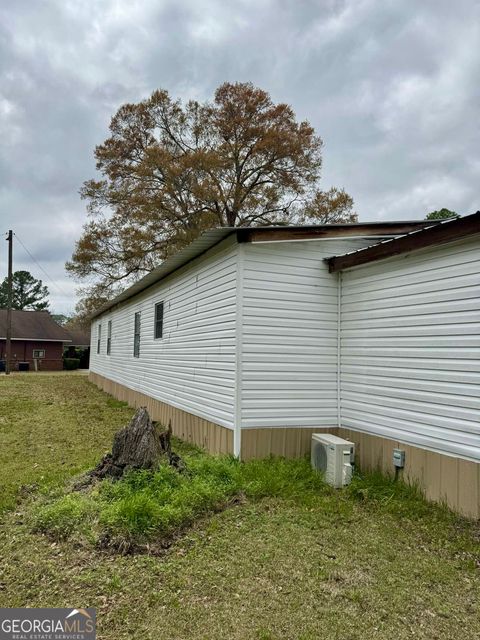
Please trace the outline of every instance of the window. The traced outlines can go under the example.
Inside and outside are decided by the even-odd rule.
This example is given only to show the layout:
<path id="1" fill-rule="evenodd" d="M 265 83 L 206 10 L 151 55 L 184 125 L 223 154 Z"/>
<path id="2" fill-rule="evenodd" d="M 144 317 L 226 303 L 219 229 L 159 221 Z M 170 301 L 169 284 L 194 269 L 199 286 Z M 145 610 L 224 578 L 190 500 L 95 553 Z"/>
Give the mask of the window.
<path id="1" fill-rule="evenodd" d="M 164 302 L 160 302 L 155 305 L 155 326 L 154 335 L 155 339 L 162 338 L 163 336 L 163 328 L 164 306 Z"/>
<path id="2" fill-rule="evenodd" d="M 34 349 L 33 352 L 33 359 L 38 359 L 45 358 L 45 350 L 41 349 Z"/>
<path id="3" fill-rule="evenodd" d="M 140 352 L 140 312 L 136 312 L 134 320 L 134 354 L 133 352 L 134 357 L 139 358 Z"/>
<path id="4" fill-rule="evenodd" d="M 97 354 L 100 354 L 101 340 L 101 331 L 102 327 L 100 323 L 98 326 L 97 339 Z"/>
<path id="5" fill-rule="evenodd" d="M 110 320 L 108 321 L 107 330 L 107 347 L 106 351 L 107 355 L 110 355 L 111 351 L 111 345 L 112 325 L 112 321 Z"/>

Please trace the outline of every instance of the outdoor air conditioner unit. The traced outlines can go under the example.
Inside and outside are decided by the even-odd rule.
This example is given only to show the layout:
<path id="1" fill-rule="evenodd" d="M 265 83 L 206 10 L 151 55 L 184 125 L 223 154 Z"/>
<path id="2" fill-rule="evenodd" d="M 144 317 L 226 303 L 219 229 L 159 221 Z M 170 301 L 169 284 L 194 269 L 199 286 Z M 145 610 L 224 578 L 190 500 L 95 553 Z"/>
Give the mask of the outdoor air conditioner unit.
<path id="1" fill-rule="evenodd" d="M 348 441 L 334 435 L 326 433 L 317 433 L 312 434 L 311 457 L 311 463 L 313 468 L 324 473 L 325 481 L 329 484 L 336 488 L 340 488 L 349 484 L 351 482 L 354 460 L 354 443 Z"/>

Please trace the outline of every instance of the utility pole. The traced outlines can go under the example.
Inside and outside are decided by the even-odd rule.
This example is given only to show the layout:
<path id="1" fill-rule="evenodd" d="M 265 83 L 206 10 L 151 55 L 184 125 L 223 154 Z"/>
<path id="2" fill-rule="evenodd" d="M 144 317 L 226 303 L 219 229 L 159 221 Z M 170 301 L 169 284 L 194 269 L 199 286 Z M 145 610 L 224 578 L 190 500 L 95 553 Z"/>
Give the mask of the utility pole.
<path id="1" fill-rule="evenodd" d="M 10 374 L 11 351 L 12 323 L 12 288 L 13 284 L 12 279 L 13 253 L 13 234 L 12 230 L 9 230 L 7 238 L 8 246 L 8 267 L 7 314 L 6 343 L 6 358 L 5 371 L 6 375 Z"/>

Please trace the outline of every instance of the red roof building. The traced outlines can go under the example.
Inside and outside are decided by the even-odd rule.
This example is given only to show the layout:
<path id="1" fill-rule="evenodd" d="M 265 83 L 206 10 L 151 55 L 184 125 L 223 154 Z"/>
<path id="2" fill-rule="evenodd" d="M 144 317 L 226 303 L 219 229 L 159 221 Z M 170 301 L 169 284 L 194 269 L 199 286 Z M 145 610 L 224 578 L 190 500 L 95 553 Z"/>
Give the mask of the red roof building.
<path id="1" fill-rule="evenodd" d="M 54 321 L 51 315 L 45 311 L 24 311 L 12 310 L 12 335 L 11 358 L 11 370 L 53 371 L 63 370 L 63 355 L 64 343 L 70 344 L 71 338 L 67 331 Z M 7 309 L 0 309 L 0 370 L 5 368 L 7 321 Z"/>

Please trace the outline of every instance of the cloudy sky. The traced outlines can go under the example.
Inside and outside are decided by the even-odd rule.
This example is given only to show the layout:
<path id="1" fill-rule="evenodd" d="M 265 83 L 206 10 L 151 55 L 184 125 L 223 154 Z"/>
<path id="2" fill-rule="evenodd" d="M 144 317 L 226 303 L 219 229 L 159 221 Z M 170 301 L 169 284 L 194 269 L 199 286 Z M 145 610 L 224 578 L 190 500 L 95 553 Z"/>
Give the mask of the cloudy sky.
<path id="1" fill-rule="evenodd" d="M 93 148 L 105 139 L 110 117 L 123 102 L 141 100 L 157 88 L 166 88 L 174 97 L 206 99 L 222 81 L 251 81 L 270 92 L 274 100 L 291 103 L 300 119 L 308 119 L 325 141 L 323 187 L 342 186 L 353 196 L 361 220 L 415 219 L 444 206 L 466 215 L 480 208 L 480 3 L 472 0 L 225 0 L 0 0 L 0 232 L 11 228 L 53 280 L 53 284 L 17 242 L 15 248 L 15 269 L 26 268 L 49 284 L 53 311 L 66 312 L 74 309 L 76 284 L 65 274 L 64 267 L 85 220 L 85 207 L 77 193 L 83 181 L 95 175 Z M 0 247 L 0 276 L 6 273 L 6 243 Z"/>

